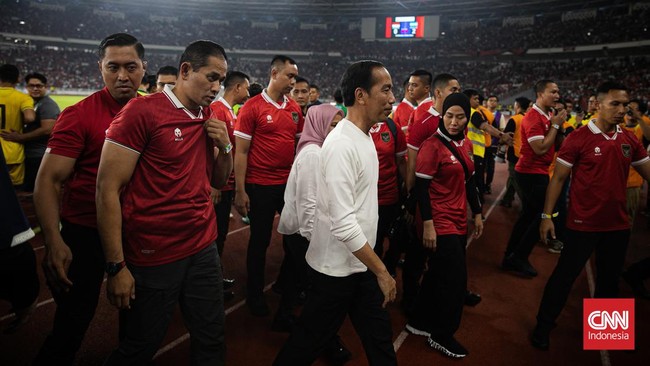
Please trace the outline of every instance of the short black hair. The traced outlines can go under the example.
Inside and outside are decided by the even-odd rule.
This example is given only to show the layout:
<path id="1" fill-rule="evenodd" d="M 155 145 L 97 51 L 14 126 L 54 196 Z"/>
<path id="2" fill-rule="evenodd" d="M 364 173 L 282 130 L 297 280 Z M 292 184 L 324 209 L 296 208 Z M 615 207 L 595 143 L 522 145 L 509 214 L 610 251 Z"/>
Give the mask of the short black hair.
<path id="1" fill-rule="evenodd" d="M 44 75 L 39 73 L 33 72 L 34 73 L 27 74 L 24 79 L 25 83 L 28 83 L 29 80 L 34 78 L 39 80 L 40 81 L 44 84 L 47 84 L 47 79 Z"/>
<path id="2" fill-rule="evenodd" d="M 535 83 L 534 90 L 536 96 L 538 95 L 536 94 L 542 93 L 545 91 L 548 85 L 548 84 L 555 83 L 555 81 L 548 79 L 543 79 Z"/>
<path id="3" fill-rule="evenodd" d="M 126 33 L 115 33 L 104 38 L 100 43 L 98 50 L 98 55 L 101 61 L 104 57 L 106 48 L 113 46 L 123 47 L 126 46 L 133 46 L 137 52 L 138 56 L 141 60 L 144 60 L 145 54 L 145 50 L 143 44 L 134 37 Z"/>
<path id="4" fill-rule="evenodd" d="M 310 85 L 309 81 L 305 78 L 300 76 L 296 76 L 295 79 L 295 84 L 301 83 L 305 83 L 308 84 L 309 87 Z"/>
<path id="5" fill-rule="evenodd" d="M 4 64 L 0 66 L 0 81 L 5 82 L 16 84 L 18 83 L 19 75 L 19 70 L 15 65 L 11 64 Z"/>
<path id="6" fill-rule="evenodd" d="M 150 80 L 151 80 L 149 76 L 145 73 L 142 78 L 141 83 L 142 84 L 150 84 Z"/>
<path id="7" fill-rule="evenodd" d="M 342 92 L 340 88 L 337 88 L 334 93 L 333 96 L 334 99 L 336 103 L 341 104 L 343 103 L 343 99 Z"/>
<path id="8" fill-rule="evenodd" d="M 215 42 L 207 40 L 199 40 L 191 43 L 186 47 L 180 59 L 179 66 L 179 70 L 181 69 L 181 65 L 186 62 L 190 64 L 193 70 L 197 70 L 207 65 L 209 57 L 213 56 L 227 61 L 227 56 L 223 47 Z"/>
<path id="9" fill-rule="evenodd" d="M 481 96 L 480 92 L 476 89 L 469 88 L 462 91 L 463 95 L 464 94 L 470 99 L 474 96 L 478 95 L 479 97 L 479 102 L 481 97 Z"/>
<path id="10" fill-rule="evenodd" d="M 275 55 L 272 59 L 271 64 L 271 68 L 278 67 L 282 66 L 287 62 L 292 65 L 296 65 L 296 61 L 293 59 L 287 56 L 283 55 Z"/>
<path id="11" fill-rule="evenodd" d="M 312 88 L 313 88 L 320 92 L 320 87 L 316 84 L 310 84 L 309 87 Z"/>
<path id="12" fill-rule="evenodd" d="M 414 71 L 409 75 L 412 76 L 419 77 L 424 83 L 430 87 L 431 87 L 433 80 L 433 74 L 428 71 L 423 69 L 419 69 Z"/>
<path id="13" fill-rule="evenodd" d="M 341 88 L 344 104 L 346 107 L 353 106 L 355 102 L 355 92 L 358 87 L 369 92 L 376 81 L 373 77 L 373 70 L 376 68 L 384 68 L 385 66 L 378 61 L 366 60 L 356 62 L 349 66 L 343 75 L 341 81 Z"/>
<path id="14" fill-rule="evenodd" d="M 557 103 L 561 104 L 565 107 L 563 108 L 566 108 L 566 105 L 567 101 L 565 99 L 561 98 L 555 103 Z"/>
<path id="15" fill-rule="evenodd" d="M 644 101 L 639 99 L 633 99 L 628 103 L 637 103 L 639 107 L 639 111 L 643 114 L 645 114 L 646 113 L 648 109 L 647 106 L 647 102 Z"/>
<path id="16" fill-rule="evenodd" d="M 487 99 L 489 100 L 491 98 L 495 98 L 497 101 L 498 103 L 499 99 L 498 96 L 497 96 L 493 94 L 489 95 Z"/>
<path id="17" fill-rule="evenodd" d="M 528 109 L 530 105 L 531 101 L 531 100 L 525 97 L 519 97 L 514 100 L 519 104 L 519 105 L 524 111 Z"/>
<path id="18" fill-rule="evenodd" d="M 157 71 L 156 76 L 157 77 L 161 75 L 171 75 L 178 76 L 178 70 L 176 67 L 167 65 L 162 67 Z"/>
<path id="19" fill-rule="evenodd" d="M 225 79 L 224 80 L 223 85 L 225 89 L 228 89 L 233 87 L 240 83 L 244 82 L 244 80 L 250 80 L 249 76 L 246 74 L 242 72 L 238 71 L 232 71 L 228 72 Z"/>
<path id="20" fill-rule="evenodd" d="M 454 80 L 458 80 L 456 77 L 450 74 L 446 73 L 442 73 L 437 75 L 436 76 L 433 80 L 432 84 L 435 90 L 436 89 L 442 89 L 448 85 L 450 81 Z"/>
<path id="21" fill-rule="evenodd" d="M 264 87 L 262 84 L 255 82 L 251 84 L 250 83 L 249 92 L 251 98 L 259 94 L 261 94 L 264 88 Z"/>
<path id="22" fill-rule="evenodd" d="M 598 86 L 596 94 L 599 99 L 602 95 L 607 94 L 612 90 L 617 90 L 628 91 L 628 89 L 622 84 L 618 82 L 614 81 L 606 81 Z"/>

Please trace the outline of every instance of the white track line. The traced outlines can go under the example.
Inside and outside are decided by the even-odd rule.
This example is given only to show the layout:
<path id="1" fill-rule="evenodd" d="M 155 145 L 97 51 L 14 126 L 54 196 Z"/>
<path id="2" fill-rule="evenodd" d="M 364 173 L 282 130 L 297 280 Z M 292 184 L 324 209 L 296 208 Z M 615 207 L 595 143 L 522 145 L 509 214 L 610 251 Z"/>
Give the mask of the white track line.
<path id="1" fill-rule="evenodd" d="M 586 275 L 587 277 L 590 294 L 593 299 L 595 292 L 595 283 L 592 269 L 590 264 L 591 260 L 588 260 L 585 266 Z M 611 361 L 607 350 L 600 350 L 601 362 L 603 366 L 611 366 Z"/>
<path id="2" fill-rule="evenodd" d="M 403 329 L 396 339 L 393 344 L 396 353 L 410 333 Z M 496 198 L 488 210 L 485 215 L 485 223 L 487 220 L 490 215 L 500 200 L 504 195 L 506 191 L 507 186 L 502 189 L 502 190 Z M 471 234 L 467 240 L 466 249 L 469 247 L 474 238 Z"/>

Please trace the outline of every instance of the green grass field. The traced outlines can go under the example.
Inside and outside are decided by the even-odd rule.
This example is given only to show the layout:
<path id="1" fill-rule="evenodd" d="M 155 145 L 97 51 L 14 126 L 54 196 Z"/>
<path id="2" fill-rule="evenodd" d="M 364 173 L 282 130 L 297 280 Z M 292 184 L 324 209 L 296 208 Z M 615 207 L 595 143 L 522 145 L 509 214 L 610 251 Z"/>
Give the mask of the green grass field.
<path id="1" fill-rule="evenodd" d="M 77 95 L 50 95 L 52 99 L 56 102 L 61 110 L 78 102 L 87 96 Z"/>

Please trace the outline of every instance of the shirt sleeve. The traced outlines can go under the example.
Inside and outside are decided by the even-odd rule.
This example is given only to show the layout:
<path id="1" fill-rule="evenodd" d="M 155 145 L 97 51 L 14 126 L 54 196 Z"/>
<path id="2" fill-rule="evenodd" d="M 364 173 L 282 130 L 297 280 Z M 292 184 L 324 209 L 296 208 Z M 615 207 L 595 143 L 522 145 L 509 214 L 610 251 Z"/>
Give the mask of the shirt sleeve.
<path id="1" fill-rule="evenodd" d="M 395 155 L 398 157 L 402 157 L 406 155 L 407 151 L 406 135 L 405 134 L 403 130 L 397 125 L 397 140 L 396 149 Z"/>
<path id="2" fill-rule="evenodd" d="M 421 147 L 418 153 L 416 161 L 416 177 L 432 180 L 438 170 L 438 164 L 437 153 L 438 153 L 435 142 L 436 137 L 432 137 L 424 142 Z"/>
<path id="3" fill-rule="evenodd" d="M 86 127 L 85 120 L 80 119 L 78 115 L 78 110 L 76 106 L 72 106 L 65 109 L 59 116 L 55 124 L 48 143 L 48 147 L 46 151 L 51 154 L 64 156 L 70 158 L 77 159 L 81 154 L 85 147 L 86 141 Z"/>
<path id="4" fill-rule="evenodd" d="M 432 123 L 426 121 L 426 117 L 427 118 L 433 117 L 427 111 L 426 116 L 424 119 L 415 118 L 417 109 L 411 114 L 410 120 L 411 120 L 408 130 L 409 134 L 407 142 L 407 146 L 412 149 L 418 151 L 425 140 L 430 136 L 428 132 L 428 128 L 427 123 Z M 437 124 L 435 127 L 437 128 Z"/>
<path id="5" fill-rule="evenodd" d="M 43 103 L 39 106 L 38 112 L 41 120 L 52 119 L 56 119 L 60 113 L 60 110 L 57 104 L 52 100 L 46 98 Z"/>
<path id="6" fill-rule="evenodd" d="M 299 115 L 299 119 L 298 121 L 296 134 L 296 138 L 300 138 L 301 135 L 304 128 L 304 124 L 305 120 L 301 110 L 298 114 Z"/>
<path id="7" fill-rule="evenodd" d="M 320 161 L 318 152 L 312 151 L 307 151 L 305 155 L 297 163 L 297 176 L 296 191 L 297 213 L 299 224 L 299 230 L 301 235 L 310 241 L 313 229 L 317 197 L 317 185 Z"/>
<path id="8" fill-rule="evenodd" d="M 504 131 L 505 133 L 512 132 L 514 133 L 516 129 L 516 124 L 514 120 L 515 119 L 510 118 L 507 123 L 504 129 Z"/>
<path id="9" fill-rule="evenodd" d="M 236 121 L 234 135 L 243 139 L 248 140 L 252 140 L 255 131 L 256 123 L 256 108 L 250 104 L 246 105 L 241 107 Z"/>
<path id="10" fill-rule="evenodd" d="M 226 108 L 220 108 L 219 104 L 224 105 L 219 102 L 215 102 L 211 104 L 210 105 L 210 117 L 213 118 L 226 122 L 228 118 L 225 113 L 224 109 Z"/>
<path id="11" fill-rule="evenodd" d="M 527 141 L 530 142 L 538 140 L 543 140 L 545 136 L 546 132 L 544 128 L 544 122 L 539 119 L 529 119 L 527 120 L 525 116 L 522 122 L 522 129 L 526 130 Z"/>
<path id="12" fill-rule="evenodd" d="M 476 127 L 478 129 L 480 129 L 480 127 L 484 122 L 488 122 L 483 118 L 483 115 L 477 110 L 471 115 L 470 122 L 470 123 Z"/>
<path id="13" fill-rule="evenodd" d="M 21 102 L 21 107 L 20 105 L 21 111 L 24 111 L 30 109 L 34 109 L 34 100 L 28 95 L 24 95 L 24 97 L 22 101 Z"/>
<path id="14" fill-rule="evenodd" d="M 146 109 L 144 103 L 144 98 L 134 98 L 126 104 L 126 106 L 117 114 L 107 130 L 106 135 L 106 141 L 111 142 L 140 154 L 146 146 L 149 140 L 149 124 L 144 112 Z"/>
<path id="15" fill-rule="evenodd" d="M 631 138 L 632 142 L 632 148 L 633 152 L 631 166 L 638 166 L 647 162 L 650 160 L 648 153 L 640 141 L 636 138 Z"/>
<path id="16" fill-rule="evenodd" d="M 579 146 L 576 141 L 577 132 L 571 134 L 566 138 L 562 144 L 557 157 L 556 161 L 570 168 L 577 162 L 578 158 L 579 150 Z"/>
<path id="17" fill-rule="evenodd" d="M 364 234 L 356 216 L 354 207 L 355 197 L 355 190 L 354 183 L 358 178 L 359 173 L 358 168 L 361 163 L 354 150 L 355 146 L 348 141 L 339 141 L 328 150 L 321 153 L 321 161 L 329 202 L 329 211 L 332 235 L 338 240 L 344 243 L 350 252 L 354 252 L 362 248 L 369 241 Z"/>

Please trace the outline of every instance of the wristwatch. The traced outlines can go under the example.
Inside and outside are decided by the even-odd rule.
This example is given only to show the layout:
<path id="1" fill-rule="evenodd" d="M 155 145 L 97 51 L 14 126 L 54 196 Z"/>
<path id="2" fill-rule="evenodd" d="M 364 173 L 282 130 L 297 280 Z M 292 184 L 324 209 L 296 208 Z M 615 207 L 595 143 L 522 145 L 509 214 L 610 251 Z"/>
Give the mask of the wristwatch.
<path id="1" fill-rule="evenodd" d="M 230 142 L 222 149 L 221 150 L 225 155 L 229 154 L 232 150 L 233 146 Z"/>
<path id="2" fill-rule="evenodd" d="M 557 130 L 559 130 L 560 129 L 560 125 L 558 124 L 552 124 L 552 127 L 556 129 Z"/>
<path id="3" fill-rule="evenodd" d="M 105 266 L 105 271 L 109 277 L 113 277 L 114 276 L 118 273 L 126 266 L 126 262 L 123 260 L 120 262 L 107 262 Z"/>
<path id="4" fill-rule="evenodd" d="M 543 213 L 541 213 L 541 219 L 551 219 L 558 216 L 558 213 L 549 214 Z"/>

